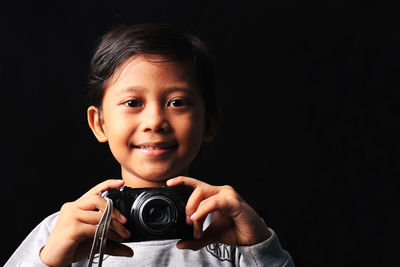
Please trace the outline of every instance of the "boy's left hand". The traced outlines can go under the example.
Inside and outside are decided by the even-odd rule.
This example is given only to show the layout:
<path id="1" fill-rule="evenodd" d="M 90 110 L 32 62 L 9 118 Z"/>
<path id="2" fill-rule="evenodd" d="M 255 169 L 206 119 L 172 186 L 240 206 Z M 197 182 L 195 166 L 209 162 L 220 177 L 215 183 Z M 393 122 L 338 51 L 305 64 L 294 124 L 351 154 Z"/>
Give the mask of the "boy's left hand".
<path id="1" fill-rule="evenodd" d="M 167 186 L 185 185 L 192 186 L 194 190 L 187 203 L 186 207 L 187 223 L 192 223 L 194 228 L 194 240 L 181 240 L 177 243 L 177 247 L 181 249 L 188 249 L 197 250 L 212 243 L 221 243 L 229 245 L 254 245 L 267 239 L 271 236 L 271 232 L 259 216 L 238 194 L 231 186 L 213 186 L 192 178 L 181 176 L 167 181 Z M 206 217 L 210 212 L 214 212 L 214 216 L 211 225 L 203 232 L 203 224 Z"/>

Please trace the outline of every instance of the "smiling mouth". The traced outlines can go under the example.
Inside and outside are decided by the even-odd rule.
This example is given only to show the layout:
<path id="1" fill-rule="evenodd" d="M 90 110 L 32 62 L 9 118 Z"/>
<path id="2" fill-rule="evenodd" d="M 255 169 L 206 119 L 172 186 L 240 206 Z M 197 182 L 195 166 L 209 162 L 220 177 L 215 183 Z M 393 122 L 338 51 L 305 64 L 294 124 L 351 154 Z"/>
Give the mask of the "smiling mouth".
<path id="1" fill-rule="evenodd" d="M 147 146 L 134 146 L 134 148 L 141 149 L 156 150 L 164 150 L 171 149 L 177 146 L 163 146 L 159 147 Z"/>
<path id="2" fill-rule="evenodd" d="M 179 146 L 175 143 L 170 143 L 158 142 L 152 143 L 154 142 L 147 142 L 149 143 L 144 143 L 136 145 L 133 145 L 133 148 L 137 149 L 149 155 L 156 156 L 162 155 L 168 152 L 177 148 Z"/>

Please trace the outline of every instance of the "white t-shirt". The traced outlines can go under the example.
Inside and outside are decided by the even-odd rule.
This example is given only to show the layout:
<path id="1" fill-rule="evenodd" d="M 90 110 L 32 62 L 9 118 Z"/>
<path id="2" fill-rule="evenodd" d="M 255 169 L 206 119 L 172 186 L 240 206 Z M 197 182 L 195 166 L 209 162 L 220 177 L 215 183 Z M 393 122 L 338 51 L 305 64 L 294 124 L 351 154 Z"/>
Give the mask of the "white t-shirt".
<path id="1" fill-rule="evenodd" d="M 209 245 L 197 251 L 176 248 L 176 242 L 179 240 L 167 240 L 124 243 L 133 249 L 135 255 L 130 258 L 104 255 L 103 266 L 111 266 L 115 267 L 124 266 L 133 266 L 137 267 L 142 266 L 188 266 L 192 267 L 199 266 L 247 266 L 290 267 L 294 265 L 290 255 L 282 249 L 276 234 L 271 229 L 272 235 L 268 240 L 251 246 L 230 246 L 222 244 L 215 244 Z M 39 256 L 39 251 L 45 244 L 57 220 L 58 213 L 55 213 L 44 220 L 31 232 L 17 249 L 5 265 L 5 267 L 39 267 L 46 266 L 41 260 Z M 78 262 L 72 264 L 72 267 L 86 267 L 87 263 L 87 258 Z"/>

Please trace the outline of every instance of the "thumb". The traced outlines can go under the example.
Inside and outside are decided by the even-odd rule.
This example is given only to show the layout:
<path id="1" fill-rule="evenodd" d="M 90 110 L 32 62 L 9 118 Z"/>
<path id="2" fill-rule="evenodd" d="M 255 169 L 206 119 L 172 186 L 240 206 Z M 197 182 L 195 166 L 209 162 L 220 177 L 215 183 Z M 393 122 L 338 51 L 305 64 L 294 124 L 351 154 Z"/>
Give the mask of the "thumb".
<path id="1" fill-rule="evenodd" d="M 176 245 L 177 248 L 180 249 L 188 249 L 196 251 L 212 243 L 205 240 L 180 240 Z"/>
<path id="2" fill-rule="evenodd" d="M 105 253 L 109 255 L 116 256 L 133 257 L 134 253 L 132 249 L 129 247 L 123 244 L 118 243 L 110 240 L 108 240 L 106 245 L 105 252 Z"/>

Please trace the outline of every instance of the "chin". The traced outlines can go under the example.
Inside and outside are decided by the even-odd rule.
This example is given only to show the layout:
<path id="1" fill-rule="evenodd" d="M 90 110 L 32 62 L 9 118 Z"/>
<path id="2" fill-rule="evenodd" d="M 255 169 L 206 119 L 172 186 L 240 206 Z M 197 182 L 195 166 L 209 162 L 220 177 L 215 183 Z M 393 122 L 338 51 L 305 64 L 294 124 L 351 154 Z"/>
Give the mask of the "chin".
<path id="1" fill-rule="evenodd" d="M 177 176 L 179 176 L 178 174 L 171 172 L 154 172 L 153 170 L 153 172 L 146 174 L 144 174 L 140 177 L 144 180 L 151 182 L 160 183 L 164 183 L 168 180 Z"/>
<path id="2" fill-rule="evenodd" d="M 152 169 L 130 171 L 125 169 L 126 172 L 123 171 L 123 176 L 127 186 L 136 187 L 153 187 L 164 186 L 167 180 L 174 178 L 181 175 L 183 175 L 187 172 L 180 172 L 174 171 L 170 169 L 159 168 L 150 168 Z"/>

